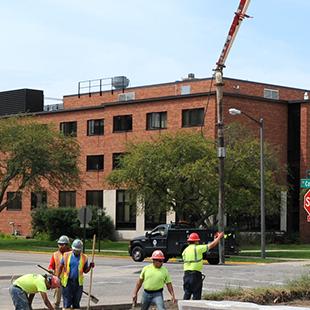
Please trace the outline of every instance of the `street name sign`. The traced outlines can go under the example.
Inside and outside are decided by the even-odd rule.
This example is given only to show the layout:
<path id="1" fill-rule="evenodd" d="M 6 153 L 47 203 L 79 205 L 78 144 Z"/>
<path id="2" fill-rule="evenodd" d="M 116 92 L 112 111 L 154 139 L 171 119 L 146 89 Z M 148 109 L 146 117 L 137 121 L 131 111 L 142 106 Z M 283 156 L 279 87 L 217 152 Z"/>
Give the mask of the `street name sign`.
<path id="1" fill-rule="evenodd" d="M 300 179 L 300 188 L 306 188 L 306 189 L 310 188 L 310 179 Z"/>

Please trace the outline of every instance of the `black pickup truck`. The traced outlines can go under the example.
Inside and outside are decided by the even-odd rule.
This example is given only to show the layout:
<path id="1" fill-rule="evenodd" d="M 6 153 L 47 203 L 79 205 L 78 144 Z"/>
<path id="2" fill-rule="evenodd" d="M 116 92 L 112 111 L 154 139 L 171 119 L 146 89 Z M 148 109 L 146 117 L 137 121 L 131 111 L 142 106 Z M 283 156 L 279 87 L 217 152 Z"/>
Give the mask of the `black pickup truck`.
<path id="1" fill-rule="evenodd" d="M 187 239 L 190 234 L 194 232 L 199 234 L 202 244 L 211 242 L 214 238 L 215 230 L 195 228 L 185 225 L 172 224 L 162 224 L 157 226 L 150 232 L 146 232 L 145 236 L 140 236 L 133 239 L 130 242 L 128 251 L 133 260 L 138 262 L 142 261 L 147 257 L 151 257 L 153 251 L 157 249 L 161 250 L 165 254 L 166 262 L 170 258 L 180 256 L 187 245 Z M 231 232 L 225 232 L 225 255 L 237 254 L 238 252 L 235 233 Z M 209 264 L 219 264 L 219 258 L 218 247 L 216 247 L 204 254 L 204 259 L 208 260 Z"/>

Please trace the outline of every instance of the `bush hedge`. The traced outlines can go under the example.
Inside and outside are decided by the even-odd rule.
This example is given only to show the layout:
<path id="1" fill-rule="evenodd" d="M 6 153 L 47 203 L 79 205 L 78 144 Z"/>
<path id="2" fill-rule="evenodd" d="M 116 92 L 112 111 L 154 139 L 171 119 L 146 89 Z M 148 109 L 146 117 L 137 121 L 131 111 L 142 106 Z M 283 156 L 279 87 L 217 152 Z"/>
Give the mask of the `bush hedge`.
<path id="1" fill-rule="evenodd" d="M 83 234 L 83 228 L 80 227 L 80 222 L 78 218 L 78 210 L 74 208 L 41 207 L 32 211 L 32 221 L 33 237 L 47 236 L 48 240 L 55 240 L 62 235 L 66 235 L 73 239 L 78 238 L 82 238 Z M 95 232 L 98 237 L 96 238 L 114 240 L 115 238 L 115 233 L 114 226 L 110 217 L 105 214 L 103 209 L 102 215 L 98 216 L 96 207 L 91 207 L 92 211 L 92 218 L 86 231 L 86 238 L 91 238 Z M 100 236 L 98 236 L 98 224 L 100 227 Z"/>

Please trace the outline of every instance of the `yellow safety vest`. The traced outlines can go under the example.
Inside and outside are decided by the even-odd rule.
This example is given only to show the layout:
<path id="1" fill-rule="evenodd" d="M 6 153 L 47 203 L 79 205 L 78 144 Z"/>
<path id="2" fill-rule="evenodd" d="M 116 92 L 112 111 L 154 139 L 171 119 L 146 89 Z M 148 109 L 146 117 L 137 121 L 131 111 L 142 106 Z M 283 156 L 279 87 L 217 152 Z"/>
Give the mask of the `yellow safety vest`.
<path id="1" fill-rule="evenodd" d="M 183 251 L 182 256 L 184 264 L 184 270 L 197 271 L 201 271 L 203 266 L 203 253 L 209 250 L 207 245 L 201 245 L 191 244 Z"/>
<path id="2" fill-rule="evenodd" d="M 67 252 L 63 254 L 64 264 L 63 275 L 61 280 L 62 286 L 66 287 L 67 285 L 68 280 L 70 272 L 70 262 L 72 254 L 72 251 L 68 252 Z M 78 269 L 78 281 L 80 286 L 84 285 L 83 284 L 84 276 L 84 267 L 87 260 L 87 256 L 81 252 L 80 257 Z"/>

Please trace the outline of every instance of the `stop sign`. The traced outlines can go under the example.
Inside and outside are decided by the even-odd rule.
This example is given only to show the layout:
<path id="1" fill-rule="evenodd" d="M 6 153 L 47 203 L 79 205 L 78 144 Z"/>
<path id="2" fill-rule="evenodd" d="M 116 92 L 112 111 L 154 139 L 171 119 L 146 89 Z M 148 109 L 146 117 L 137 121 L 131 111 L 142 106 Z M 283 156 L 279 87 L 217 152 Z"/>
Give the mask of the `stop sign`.
<path id="1" fill-rule="evenodd" d="M 308 214 L 309 216 L 310 214 L 310 190 L 308 190 L 306 194 L 304 196 L 304 208 Z"/>

